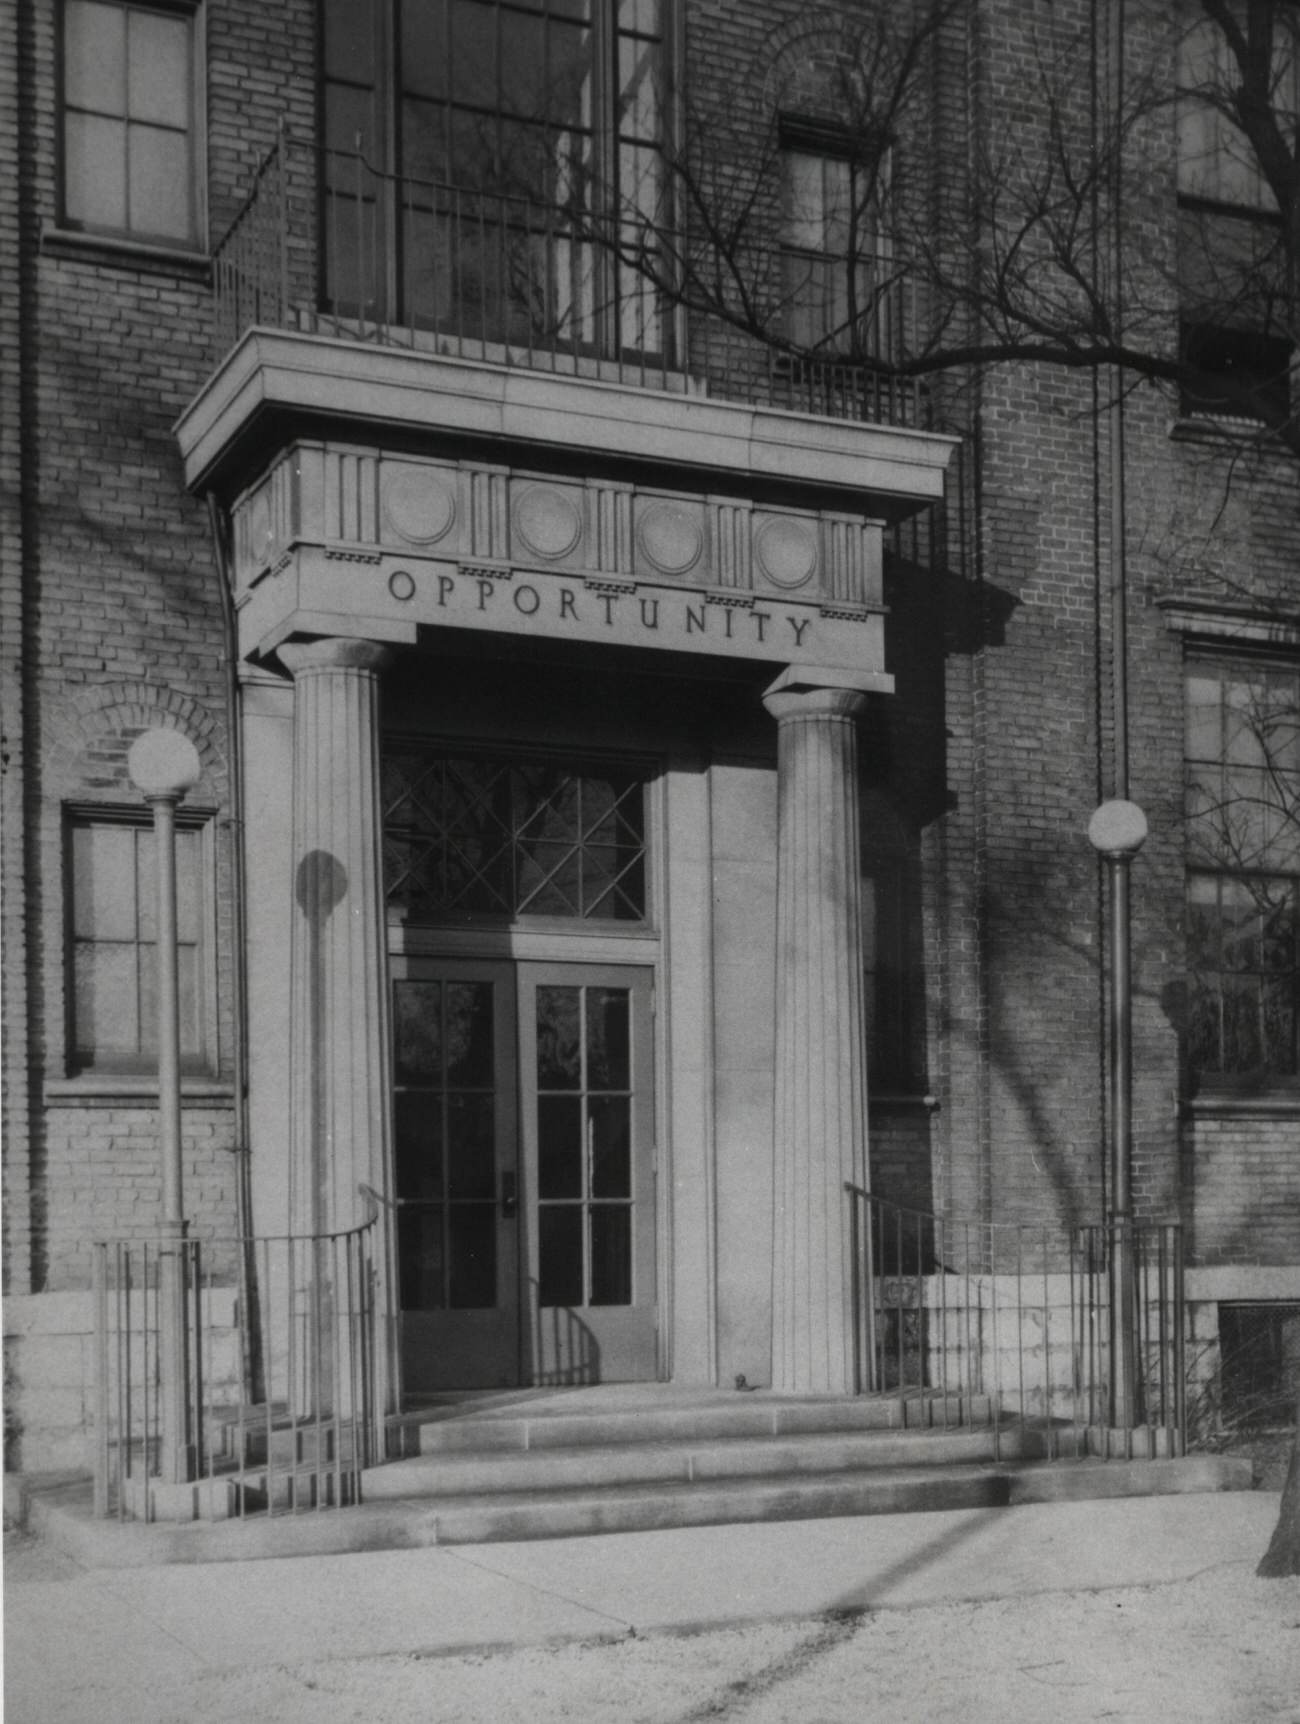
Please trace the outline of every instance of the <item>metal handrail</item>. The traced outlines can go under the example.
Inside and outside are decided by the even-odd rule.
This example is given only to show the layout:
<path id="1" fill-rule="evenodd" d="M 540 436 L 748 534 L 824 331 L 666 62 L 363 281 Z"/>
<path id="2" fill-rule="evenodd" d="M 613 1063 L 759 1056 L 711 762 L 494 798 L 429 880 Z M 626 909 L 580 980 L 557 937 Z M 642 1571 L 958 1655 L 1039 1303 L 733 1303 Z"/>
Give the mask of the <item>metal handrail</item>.
<path id="1" fill-rule="evenodd" d="M 609 214 L 597 216 L 580 205 L 385 172 L 362 153 L 316 144 L 283 130 L 213 255 L 218 358 L 254 325 L 276 327 L 513 366 L 792 409 L 824 417 L 919 425 L 927 406 L 922 386 L 895 373 L 917 336 L 918 290 L 883 237 L 877 250 L 846 260 L 823 257 L 816 268 L 790 249 L 751 243 L 723 269 L 707 269 L 691 250 L 708 242 Z M 712 284 L 703 302 L 682 282 L 684 274 Z M 745 282 L 744 303 L 727 299 L 726 281 Z M 761 335 L 752 327 L 755 314 L 766 318 Z"/>
<path id="2" fill-rule="evenodd" d="M 1186 1311 L 1182 1230 L 1177 1222 L 1124 1223 L 1134 1258 L 1140 1414 L 1132 1429 L 1112 1431 L 1110 1368 L 1113 1336 L 1109 1269 L 1115 1241 L 1113 1224 L 1064 1228 L 1054 1223 L 974 1221 L 900 1207 L 850 1182 L 845 1185 L 854 1265 L 860 1389 L 898 1396 L 901 1422 L 989 1423 L 996 1434 L 1006 1418 L 1031 1419 L 1043 1430 L 1047 1454 L 1117 1453 L 1152 1456 L 1182 1453 L 1186 1442 Z"/>
<path id="3" fill-rule="evenodd" d="M 379 1214 L 349 1229 L 313 1235 L 241 1235 L 101 1241 L 93 1246 L 95 1382 L 94 1493 L 96 1514 L 152 1518 L 158 1501 L 162 1372 L 158 1307 L 161 1265 L 180 1256 L 185 1308 L 183 1360 L 188 1477 L 179 1482 L 207 1492 L 210 1512 L 219 1516 L 336 1507 L 359 1500 L 361 1472 L 381 1456 L 383 1408 L 377 1371 L 382 1339 L 378 1329 L 384 1305 L 375 1240 Z M 261 1375 L 256 1399 L 249 1399 L 254 1355 Z"/>

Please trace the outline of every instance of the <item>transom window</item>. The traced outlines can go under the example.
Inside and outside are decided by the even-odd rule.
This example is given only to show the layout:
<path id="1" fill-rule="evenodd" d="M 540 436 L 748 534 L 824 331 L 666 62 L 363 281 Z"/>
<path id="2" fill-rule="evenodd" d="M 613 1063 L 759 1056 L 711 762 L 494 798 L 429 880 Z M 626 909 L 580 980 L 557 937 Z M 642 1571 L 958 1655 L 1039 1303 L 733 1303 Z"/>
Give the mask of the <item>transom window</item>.
<path id="1" fill-rule="evenodd" d="M 632 766 L 576 767 L 543 759 L 452 754 L 396 743 L 386 751 L 383 766 L 385 872 L 388 904 L 416 923 L 549 917 L 601 922 L 641 922 L 647 917 L 645 770 Z"/>
<path id="2" fill-rule="evenodd" d="M 660 311 L 644 279 L 617 259 L 631 254 L 663 221 L 667 0 L 327 0 L 324 8 L 326 293 L 335 310 L 375 313 L 483 344 L 568 345 L 593 352 L 663 350 Z"/>
<path id="3" fill-rule="evenodd" d="M 1189 996 L 1188 1059 L 1194 1077 L 1240 1082 L 1246 1079 L 1295 1080 L 1300 1069 L 1300 669 L 1292 664 L 1196 657 L 1189 662 L 1186 681 Z"/>

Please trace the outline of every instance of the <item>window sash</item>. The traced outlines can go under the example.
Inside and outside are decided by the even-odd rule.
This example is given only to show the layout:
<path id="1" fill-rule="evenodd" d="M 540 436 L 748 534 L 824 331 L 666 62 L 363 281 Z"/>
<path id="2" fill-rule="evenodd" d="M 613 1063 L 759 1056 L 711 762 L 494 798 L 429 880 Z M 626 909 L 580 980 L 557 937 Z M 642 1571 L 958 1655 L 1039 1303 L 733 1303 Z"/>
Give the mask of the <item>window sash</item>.
<path id="1" fill-rule="evenodd" d="M 62 215 L 66 224 L 89 231 L 124 234 L 144 241 L 193 247 L 199 243 L 199 182 L 198 15 L 197 7 L 136 4 L 120 0 L 66 0 L 63 13 L 62 161 Z"/>
<path id="2" fill-rule="evenodd" d="M 1186 894 L 1188 987 L 1186 1042 L 1189 1070 L 1195 1078 L 1229 1082 L 1262 1077 L 1287 1083 L 1300 1077 L 1300 665 L 1266 658 L 1223 658 L 1196 654 L 1188 660 L 1185 675 L 1185 741 L 1187 872 Z"/>
<path id="3" fill-rule="evenodd" d="M 815 150 L 791 141 L 781 151 L 782 187 L 782 292 L 789 338 L 798 348 L 835 355 L 849 352 L 884 359 L 893 349 L 892 307 L 887 289 L 893 277 L 891 248 L 884 222 L 883 197 L 889 180 L 889 154 L 886 150 L 877 168 L 874 192 L 868 196 L 861 172 L 847 155 Z"/>
<path id="4" fill-rule="evenodd" d="M 1246 136 L 1212 97 L 1215 92 L 1221 97 L 1239 84 L 1240 70 L 1227 39 L 1210 19 L 1200 18 L 1184 31 L 1178 45 L 1177 155 L 1179 195 L 1261 211 L 1276 212 L 1277 202 Z M 1294 143 L 1300 104 L 1300 71 L 1295 42 L 1283 26 L 1273 42 L 1272 103 Z"/>
<path id="5" fill-rule="evenodd" d="M 666 223 L 665 74 L 670 45 L 664 0 L 570 0 L 545 6 L 520 0 L 439 0 L 422 7 L 409 0 L 331 0 L 325 11 L 324 101 L 327 162 L 325 299 L 340 310 L 384 317 L 472 341 L 570 349 L 596 355 L 663 354 L 670 330 L 658 294 L 602 241 L 615 235 L 631 250 Z M 391 64 L 383 20 L 391 8 L 397 52 Z M 360 194 L 352 155 L 359 141 L 364 163 Z"/>
<path id="6" fill-rule="evenodd" d="M 141 818 L 73 812 L 68 823 L 67 925 L 68 929 L 68 1065 L 74 1071 L 153 1072 L 158 1055 L 156 891 L 156 838 L 152 825 Z M 214 1006 L 210 954 L 211 905 L 207 889 L 210 866 L 206 826 L 201 817 L 178 822 L 176 833 L 177 929 L 181 1069 L 192 1074 L 213 1072 Z"/>

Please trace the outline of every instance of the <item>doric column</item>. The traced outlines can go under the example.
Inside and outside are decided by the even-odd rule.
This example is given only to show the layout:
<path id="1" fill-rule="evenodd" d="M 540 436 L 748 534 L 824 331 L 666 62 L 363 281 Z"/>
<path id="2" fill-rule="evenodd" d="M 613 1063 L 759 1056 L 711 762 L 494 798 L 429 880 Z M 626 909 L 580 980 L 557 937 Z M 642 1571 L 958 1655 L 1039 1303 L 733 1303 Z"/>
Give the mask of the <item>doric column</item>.
<path id="1" fill-rule="evenodd" d="M 278 657 L 294 677 L 292 916 L 290 999 L 290 1228 L 295 1236 L 341 1233 L 364 1221 L 371 1208 L 358 1189 L 363 1184 L 386 1196 L 389 1095 L 385 922 L 382 871 L 378 728 L 379 674 L 390 656 L 387 648 L 359 639 L 324 639 L 281 646 Z M 290 1271 L 293 1305 L 310 1320 L 312 1340 L 299 1348 L 293 1393 L 301 1411 L 351 1410 L 349 1383 L 334 1381 L 335 1344 L 331 1328 L 345 1310 L 338 1250 L 321 1244 L 312 1252 L 294 1251 Z M 387 1408 L 395 1391 L 389 1376 L 387 1336 L 391 1301 L 391 1228 L 385 1211 L 374 1233 L 380 1329 L 378 1400 Z"/>
<path id="2" fill-rule="evenodd" d="M 357 1190 L 361 1183 L 386 1191 L 385 1146 L 389 1082 L 386 1048 L 386 941 L 381 859 L 378 741 L 378 680 L 389 650 L 368 640 L 327 639 L 281 646 L 278 656 L 295 678 L 293 769 L 293 925 L 291 993 L 291 1232 L 308 1235 L 348 1229 L 368 1212 Z"/>
<path id="3" fill-rule="evenodd" d="M 764 699 L 778 723 L 779 775 L 773 1270 L 773 1389 L 788 1392 L 851 1393 L 857 1388 L 851 1203 L 845 1184 L 867 1185 L 866 1080 L 856 718 L 866 699 L 861 689 L 791 686 L 787 674 Z"/>

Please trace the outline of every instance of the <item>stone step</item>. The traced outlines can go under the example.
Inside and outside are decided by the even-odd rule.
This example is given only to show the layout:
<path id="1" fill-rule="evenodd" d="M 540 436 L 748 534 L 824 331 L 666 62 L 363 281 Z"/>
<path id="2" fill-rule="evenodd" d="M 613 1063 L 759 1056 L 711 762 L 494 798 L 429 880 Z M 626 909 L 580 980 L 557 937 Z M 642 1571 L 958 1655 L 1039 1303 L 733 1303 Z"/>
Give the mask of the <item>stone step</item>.
<path id="1" fill-rule="evenodd" d="M 463 1406 L 409 1415 L 389 1422 L 388 1438 L 391 1455 L 504 1452 L 740 1437 L 769 1438 L 820 1433 L 924 1429 L 957 1430 L 990 1424 L 991 1409 L 988 1397 L 855 1397 L 826 1399 L 786 1398 L 759 1394 L 682 1406 L 647 1404 L 641 1407 L 602 1411 L 468 1410 Z"/>
<path id="2" fill-rule="evenodd" d="M 722 1433 L 569 1445 L 543 1444 L 524 1450 L 460 1453 L 453 1449 L 429 1452 L 365 1471 L 362 1492 L 367 1500 L 461 1496 L 471 1494 L 578 1491 L 592 1487 L 668 1484 L 690 1485 L 722 1480 L 790 1478 L 902 1467 L 939 1466 L 1041 1457 L 1047 1453 L 1046 1433 L 1021 1427 L 950 1430 L 824 1430 L 779 1436 L 739 1434 L 736 1422 Z"/>
<path id="3" fill-rule="evenodd" d="M 999 1506 L 1009 1501 L 1009 1481 L 994 1468 L 980 1466 L 839 1473 L 798 1478 L 717 1480 L 696 1485 L 637 1484 L 559 1493 L 522 1493 L 443 1499 L 429 1505 L 431 1531 L 439 1544 L 494 1542 L 734 1523 L 976 1507 Z"/>
<path id="4" fill-rule="evenodd" d="M 90 1481 L 74 1477 L 29 1496 L 28 1526 L 84 1566 L 99 1569 L 414 1549 L 475 1539 L 533 1538 L 566 1534 L 776 1519 L 1113 1497 L 1251 1489 L 1252 1462 L 1239 1456 L 1197 1455 L 1181 1459 L 1064 1461 L 889 1471 L 813 1477 L 789 1485 L 781 1480 L 559 1493 L 561 1500 L 538 1503 L 532 1496 L 366 1501 L 341 1513 L 275 1513 L 228 1519 L 202 1527 L 95 1519 Z"/>
<path id="5" fill-rule="evenodd" d="M 1095 1462 L 1022 1462 L 874 1468 L 797 1476 L 720 1478 L 689 1484 L 668 1481 L 555 1491 L 524 1491 L 373 1503 L 372 1509 L 405 1510 L 407 1535 L 413 1542 L 444 1544 L 499 1542 L 734 1523 L 1001 1507 L 1041 1501 L 1247 1487 L 1242 1479 L 1214 1466 L 1215 1457 L 1197 1457 L 1195 1461 Z"/>

